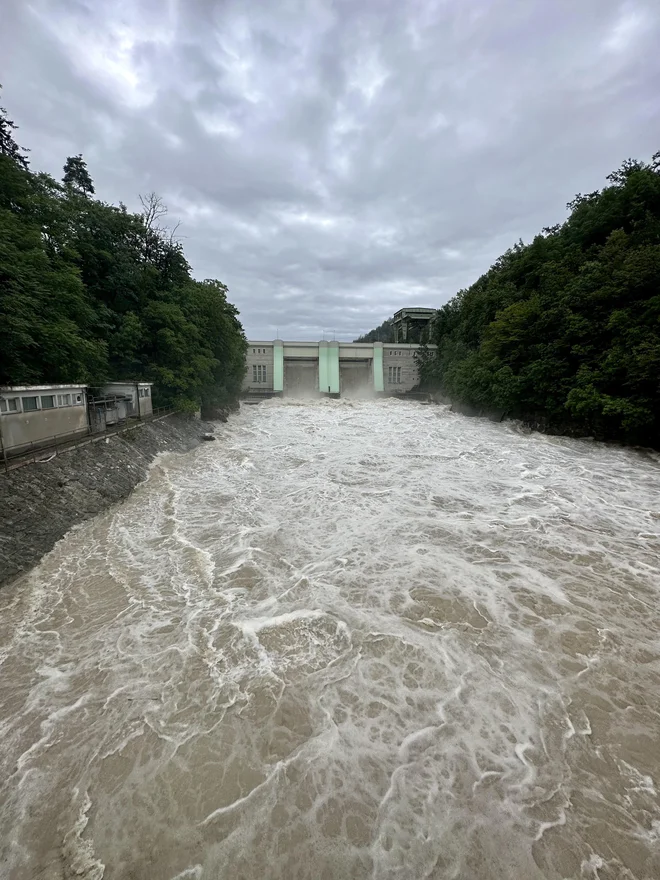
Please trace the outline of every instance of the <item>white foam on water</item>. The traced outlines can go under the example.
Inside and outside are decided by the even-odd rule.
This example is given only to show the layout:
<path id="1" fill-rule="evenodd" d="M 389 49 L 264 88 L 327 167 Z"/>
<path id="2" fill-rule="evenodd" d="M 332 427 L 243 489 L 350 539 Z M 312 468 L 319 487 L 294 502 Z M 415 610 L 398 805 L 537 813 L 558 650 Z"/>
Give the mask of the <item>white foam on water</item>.
<path id="1" fill-rule="evenodd" d="M 82 838 L 89 821 L 88 814 L 92 804 L 86 791 L 82 800 L 77 819 L 70 831 L 66 834 L 62 849 L 65 878 L 80 878 L 80 880 L 102 880 L 105 872 L 105 865 L 95 857 L 93 843 L 88 839 Z M 78 791 L 74 789 L 74 799 L 78 798 Z"/>
<path id="2" fill-rule="evenodd" d="M 316 620 L 323 616 L 323 611 L 301 609 L 284 613 L 270 617 L 263 617 L 240 620 L 235 620 L 234 624 L 246 634 L 254 635 L 265 629 L 269 629 L 282 626 L 289 623 L 302 620 Z"/>
<path id="3" fill-rule="evenodd" d="M 0 595 L 1 722 L 0 821 L 13 840 L 0 854 L 17 880 L 50 871 L 56 852 L 61 872 L 141 878 L 368 878 L 613 877 L 648 878 L 657 850 L 657 732 L 660 467 L 651 453 L 526 433 L 517 425 L 495 424 L 397 400 L 271 401 L 248 408 L 218 430 L 218 440 L 184 456 L 162 455 L 126 503 L 71 532 L 31 574 Z"/>

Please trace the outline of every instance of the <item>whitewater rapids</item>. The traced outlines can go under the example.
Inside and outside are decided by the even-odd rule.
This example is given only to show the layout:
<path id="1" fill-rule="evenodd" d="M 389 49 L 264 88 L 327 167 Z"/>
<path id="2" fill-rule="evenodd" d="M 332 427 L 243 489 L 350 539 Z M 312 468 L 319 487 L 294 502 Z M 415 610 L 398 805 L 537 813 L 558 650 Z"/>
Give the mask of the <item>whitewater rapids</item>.
<path id="1" fill-rule="evenodd" d="M 34 571 L 0 592 L 0 876 L 16 880 L 147 880 L 361 880 L 586 878 L 590 880 L 649 880 L 660 877 L 660 463 L 654 453 L 537 434 L 404 401 L 322 401 L 247 405 L 207 443 L 187 455 L 163 454 L 127 502 L 70 532 Z"/>

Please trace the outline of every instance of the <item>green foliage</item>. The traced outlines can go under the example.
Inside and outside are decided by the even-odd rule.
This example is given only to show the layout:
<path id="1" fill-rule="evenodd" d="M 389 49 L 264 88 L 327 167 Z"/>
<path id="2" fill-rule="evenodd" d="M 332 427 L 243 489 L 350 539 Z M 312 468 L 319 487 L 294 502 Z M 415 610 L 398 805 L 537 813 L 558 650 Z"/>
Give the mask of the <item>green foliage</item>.
<path id="1" fill-rule="evenodd" d="M 237 397 L 243 378 L 247 343 L 235 308 L 227 301 L 227 289 L 220 281 L 194 281 L 181 247 L 168 230 L 159 227 L 157 220 L 166 211 L 156 196 L 147 197 L 143 214 L 132 214 L 122 205 L 116 207 L 93 199 L 93 184 L 81 156 L 68 158 L 63 185 L 46 175 L 30 173 L 19 155 L 0 152 L 0 384 L 25 384 L 43 382 L 85 382 L 94 386 L 110 378 L 154 381 L 155 404 L 173 404 L 191 411 L 203 404 L 226 405 Z"/>
<path id="2" fill-rule="evenodd" d="M 82 195 L 89 196 L 93 195 L 95 191 L 91 177 L 88 172 L 86 163 L 83 159 L 82 154 L 72 157 L 68 157 L 63 168 L 64 172 L 63 183 Z"/>
<path id="3" fill-rule="evenodd" d="M 394 341 L 393 318 L 385 320 L 381 325 L 354 340 L 354 342 L 367 342 L 365 343 L 379 342 L 392 343 Z"/>
<path id="4" fill-rule="evenodd" d="M 14 138 L 13 133 L 18 127 L 14 121 L 8 118 L 6 109 L 0 106 L 0 155 L 13 159 L 22 169 L 27 170 L 29 163 L 24 153 L 27 152 L 26 148 L 20 147 L 16 142 Z"/>
<path id="5" fill-rule="evenodd" d="M 554 429 L 577 431 L 626 442 L 659 445 L 660 433 L 660 153 L 649 164 L 628 160 L 608 178 L 610 184 L 599 192 L 578 196 L 569 205 L 570 215 L 565 224 L 547 229 L 526 246 L 521 242 L 505 253 L 483 277 L 440 309 L 431 333 L 438 352 L 423 365 L 424 377 L 451 396 L 480 407 L 504 409 L 512 416 L 541 421 Z"/>

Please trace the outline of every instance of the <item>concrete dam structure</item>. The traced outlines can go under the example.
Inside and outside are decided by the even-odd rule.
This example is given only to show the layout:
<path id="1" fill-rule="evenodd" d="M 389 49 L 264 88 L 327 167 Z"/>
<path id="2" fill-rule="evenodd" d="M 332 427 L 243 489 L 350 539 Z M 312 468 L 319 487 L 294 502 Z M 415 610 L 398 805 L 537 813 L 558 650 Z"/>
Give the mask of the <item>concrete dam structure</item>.
<path id="1" fill-rule="evenodd" d="M 350 343 L 334 341 L 306 342 L 250 341 L 246 360 L 247 368 L 242 391 L 250 395 L 307 397 L 320 396 L 340 396 L 359 397 L 410 392 L 419 384 L 419 374 L 417 353 L 421 346 L 417 344 L 367 343 Z"/>

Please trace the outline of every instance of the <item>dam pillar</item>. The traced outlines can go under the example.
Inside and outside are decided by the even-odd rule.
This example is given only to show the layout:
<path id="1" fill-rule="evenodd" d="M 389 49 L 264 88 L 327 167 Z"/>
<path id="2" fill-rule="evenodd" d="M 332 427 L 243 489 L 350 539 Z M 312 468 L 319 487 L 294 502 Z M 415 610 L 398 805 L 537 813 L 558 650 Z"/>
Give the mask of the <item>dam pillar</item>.
<path id="1" fill-rule="evenodd" d="M 322 394 L 326 394 L 330 393 L 330 387 L 328 365 L 328 343 L 325 341 L 319 341 L 319 367 L 318 371 L 319 379 L 319 390 Z"/>
<path id="2" fill-rule="evenodd" d="M 284 345 L 282 340 L 275 340 L 273 344 L 273 393 L 283 393 L 284 385 Z"/>
<path id="3" fill-rule="evenodd" d="M 329 394 L 339 396 L 340 392 L 339 348 L 339 344 L 336 340 L 328 343 L 328 384 L 330 389 Z"/>
<path id="4" fill-rule="evenodd" d="M 322 341 L 319 344 L 319 391 L 323 394 L 331 396 L 338 396 L 340 391 L 339 370 L 339 343 L 335 341 L 330 342 Z"/>
<path id="5" fill-rule="evenodd" d="M 384 393 L 383 357 L 383 342 L 373 342 L 373 388 L 375 393 Z"/>

